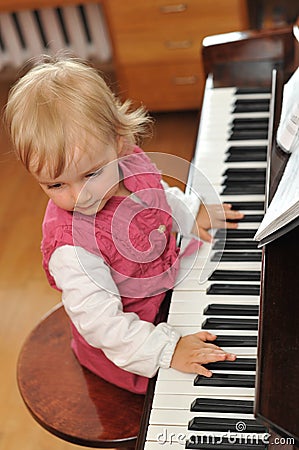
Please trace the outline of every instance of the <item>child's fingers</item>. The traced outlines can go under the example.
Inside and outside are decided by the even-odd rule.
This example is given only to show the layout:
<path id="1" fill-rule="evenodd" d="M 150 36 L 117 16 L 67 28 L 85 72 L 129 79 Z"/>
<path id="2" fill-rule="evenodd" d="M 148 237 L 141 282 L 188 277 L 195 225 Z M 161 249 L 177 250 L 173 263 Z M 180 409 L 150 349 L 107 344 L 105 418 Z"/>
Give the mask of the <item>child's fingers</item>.
<path id="1" fill-rule="evenodd" d="M 212 376 L 212 372 L 204 367 L 198 364 L 194 364 L 194 373 L 207 377 L 211 377 Z"/>
<path id="2" fill-rule="evenodd" d="M 208 355 L 215 355 L 217 358 L 217 355 L 221 357 L 223 355 L 224 355 L 226 360 L 233 361 L 236 359 L 236 355 L 234 354 L 225 352 L 222 348 L 217 346 L 213 344 L 205 344 L 205 347 L 201 348 L 199 352 L 199 353 L 203 352 L 207 352 Z M 216 359 L 212 362 L 217 361 L 217 359 Z M 211 362 L 213 361 L 208 361 Z"/>
<path id="3" fill-rule="evenodd" d="M 200 363 L 197 363 L 193 364 L 193 368 L 195 369 L 195 373 L 208 377 L 212 377 L 212 371 L 201 365 L 203 364 L 207 364 L 219 361 L 227 360 L 232 361 L 236 359 L 236 355 L 228 354 L 224 352 L 220 351 L 216 351 L 216 352 L 206 354 L 205 356 L 201 355 L 200 359 Z"/>
<path id="4" fill-rule="evenodd" d="M 234 229 L 238 228 L 238 222 L 225 222 L 225 228 L 230 229 Z"/>
<path id="5" fill-rule="evenodd" d="M 204 341 L 212 341 L 216 339 L 217 337 L 217 336 L 209 332 L 205 331 L 201 331 L 197 333 L 196 333 L 199 338 Z"/>
<path id="6" fill-rule="evenodd" d="M 196 355 L 195 359 L 197 363 L 203 364 L 207 364 L 213 362 L 222 361 L 224 360 L 233 361 L 236 359 L 236 355 L 230 353 L 226 353 L 226 352 L 219 348 L 211 348 L 206 346 L 206 347 L 200 349 Z"/>
<path id="7" fill-rule="evenodd" d="M 227 353 L 226 354 L 226 360 L 233 361 L 236 359 L 236 355 L 235 354 Z"/>
<path id="8" fill-rule="evenodd" d="M 199 227 L 199 232 L 198 230 L 199 236 L 203 241 L 209 242 L 212 242 L 213 238 L 212 237 L 209 233 L 208 231 L 201 227 Z"/>

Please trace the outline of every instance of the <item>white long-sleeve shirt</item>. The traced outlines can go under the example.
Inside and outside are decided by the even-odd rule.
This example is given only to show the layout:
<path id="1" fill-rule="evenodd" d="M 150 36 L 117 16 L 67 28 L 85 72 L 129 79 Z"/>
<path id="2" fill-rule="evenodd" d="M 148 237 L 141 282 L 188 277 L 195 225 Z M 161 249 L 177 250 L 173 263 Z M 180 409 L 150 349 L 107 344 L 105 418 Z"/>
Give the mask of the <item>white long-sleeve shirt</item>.
<path id="1" fill-rule="evenodd" d="M 62 292 L 62 301 L 66 311 L 78 331 L 90 345 L 102 349 L 108 359 L 123 369 L 136 374 L 148 377 L 152 377 L 160 367 L 169 368 L 175 347 L 180 337 L 180 333 L 170 325 L 163 323 L 156 325 L 139 319 L 138 314 L 124 312 L 118 289 L 111 275 L 109 267 L 101 257 L 93 254 L 80 247 L 65 245 L 56 249 L 51 256 L 49 263 L 49 270 L 54 279 L 57 286 Z M 173 230 L 185 235 L 190 235 L 201 201 L 195 196 L 187 196 L 179 189 L 175 187 L 169 187 L 166 183 L 162 182 L 173 217 Z"/>

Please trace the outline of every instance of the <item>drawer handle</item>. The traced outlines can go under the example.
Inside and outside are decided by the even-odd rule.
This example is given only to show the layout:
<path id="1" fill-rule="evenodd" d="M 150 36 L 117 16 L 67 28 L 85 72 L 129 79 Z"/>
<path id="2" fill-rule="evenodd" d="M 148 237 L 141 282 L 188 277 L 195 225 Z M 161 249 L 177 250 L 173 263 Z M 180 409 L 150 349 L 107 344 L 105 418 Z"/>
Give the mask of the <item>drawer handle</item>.
<path id="1" fill-rule="evenodd" d="M 165 41 L 165 46 L 169 49 L 186 49 L 192 47 L 193 43 L 193 41 L 189 40 L 183 40 L 181 41 Z"/>
<path id="2" fill-rule="evenodd" d="M 183 3 L 179 3 L 177 4 L 163 5 L 160 7 L 160 11 L 164 14 L 175 13 L 179 12 L 183 12 L 187 10 L 187 4 Z"/>
<path id="3" fill-rule="evenodd" d="M 178 76 L 173 78 L 173 81 L 175 85 L 193 85 L 197 83 L 198 79 L 199 78 L 195 75 L 190 75 L 192 76 L 181 76 L 183 77 Z"/>

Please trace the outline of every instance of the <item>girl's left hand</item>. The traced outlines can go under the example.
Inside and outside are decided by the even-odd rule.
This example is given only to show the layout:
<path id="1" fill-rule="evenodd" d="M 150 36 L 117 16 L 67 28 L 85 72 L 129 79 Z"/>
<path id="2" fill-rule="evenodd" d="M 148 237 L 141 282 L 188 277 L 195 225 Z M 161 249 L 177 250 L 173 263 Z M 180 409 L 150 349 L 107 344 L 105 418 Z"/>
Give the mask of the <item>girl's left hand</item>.
<path id="1" fill-rule="evenodd" d="M 213 238 L 208 231 L 210 229 L 227 228 L 234 229 L 238 227 L 238 222 L 227 222 L 227 220 L 239 220 L 243 218 L 244 214 L 237 211 L 231 209 L 233 205 L 224 203 L 221 205 L 205 205 L 202 202 L 197 216 L 196 223 L 192 231 L 195 234 L 203 240 L 208 242 L 212 242 Z"/>

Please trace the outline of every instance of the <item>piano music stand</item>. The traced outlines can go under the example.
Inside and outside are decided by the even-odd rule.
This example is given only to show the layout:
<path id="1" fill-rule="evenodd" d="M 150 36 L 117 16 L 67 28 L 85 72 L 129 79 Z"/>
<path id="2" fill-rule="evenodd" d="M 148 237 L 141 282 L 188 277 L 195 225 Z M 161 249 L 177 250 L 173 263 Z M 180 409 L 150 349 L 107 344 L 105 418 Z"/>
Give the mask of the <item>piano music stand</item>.
<path id="1" fill-rule="evenodd" d="M 98 377 L 80 365 L 70 348 L 71 330 L 64 308 L 59 304 L 35 327 L 26 340 L 20 353 L 17 368 L 17 377 L 20 393 L 27 407 L 34 418 L 39 424 L 53 434 L 74 444 L 97 448 L 134 448 L 137 437 L 144 401 L 144 396 L 131 393 L 107 382 Z"/>

